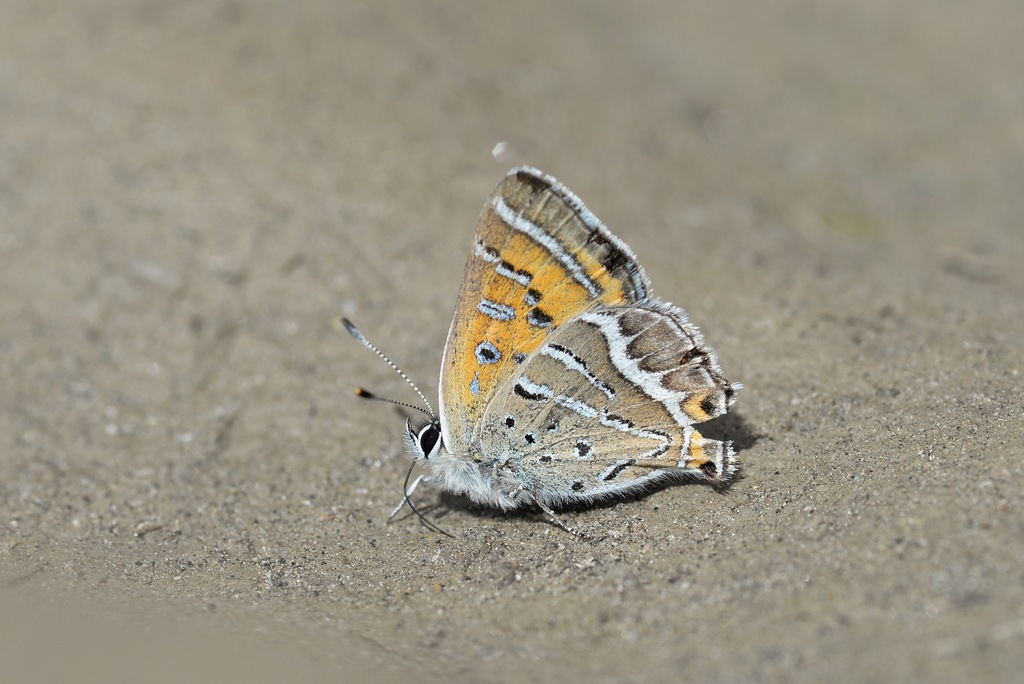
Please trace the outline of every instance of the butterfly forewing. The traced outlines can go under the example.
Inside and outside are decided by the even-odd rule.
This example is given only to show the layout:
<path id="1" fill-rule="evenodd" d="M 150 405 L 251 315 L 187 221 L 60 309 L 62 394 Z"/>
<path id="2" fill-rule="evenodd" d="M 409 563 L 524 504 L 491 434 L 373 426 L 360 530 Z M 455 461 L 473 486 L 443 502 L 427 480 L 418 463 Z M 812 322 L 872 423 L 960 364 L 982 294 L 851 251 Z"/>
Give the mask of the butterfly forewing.
<path id="1" fill-rule="evenodd" d="M 441 420 L 445 444 L 452 453 L 465 455 L 472 441 L 472 432 L 497 390 L 560 326 L 582 312 L 598 307 L 630 305 L 647 297 L 648 282 L 632 251 L 595 218 L 577 197 L 552 178 L 528 167 L 511 171 L 496 188 L 481 214 L 446 346 L 441 371 Z"/>

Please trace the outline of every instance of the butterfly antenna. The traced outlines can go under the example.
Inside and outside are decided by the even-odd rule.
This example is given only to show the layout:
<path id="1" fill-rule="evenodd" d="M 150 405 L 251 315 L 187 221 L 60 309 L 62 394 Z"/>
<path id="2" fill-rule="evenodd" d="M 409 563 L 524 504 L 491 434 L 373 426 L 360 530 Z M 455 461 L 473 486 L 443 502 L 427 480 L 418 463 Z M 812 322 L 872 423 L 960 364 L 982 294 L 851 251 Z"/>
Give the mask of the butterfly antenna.
<path id="1" fill-rule="evenodd" d="M 343 317 L 341 321 L 351 336 L 373 352 L 395 371 L 417 394 L 427 407 L 428 411 L 416 406 L 376 396 L 361 388 L 356 389 L 356 394 L 364 399 L 379 400 L 419 410 L 432 417 L 436 416 L 430 403 L 422 392 L 417 386 L 404 372 L 361 333 L 348 319 Z"/>
<path id="2" fill-rule="evenodd" d="M 379 401 L 419 411 L 432 418 L 435 416 L 422 407 L 410 403 L 396 400 L 386 397 L 379 396 L 374 394 L 362 387 L 356 387 L 355 392 L 356 396 L 366 400 Z"/>
<path id="3" fill-rule="evenodd" d="M 454 539 L 456 537 L 428 519 L 420 510 L 415 507 L 410 498 L 409 480 L 418 461 L 413 461 L 408 470 L 403 485 L 403 499 L 399 506 L 392 514 L 388 521 L 389 523 L 396 513 L 400 510 L 402 505 L 408 505 L 413 512 L 427 528 Z"/>

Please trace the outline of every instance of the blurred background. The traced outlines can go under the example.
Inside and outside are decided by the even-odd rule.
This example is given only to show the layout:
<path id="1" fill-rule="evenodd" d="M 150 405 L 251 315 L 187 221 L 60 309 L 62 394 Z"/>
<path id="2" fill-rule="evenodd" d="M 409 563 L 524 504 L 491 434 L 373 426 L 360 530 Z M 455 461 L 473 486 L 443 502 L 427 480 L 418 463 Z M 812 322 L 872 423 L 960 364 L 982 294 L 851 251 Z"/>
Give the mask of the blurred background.
<path id="1" fill-rule="evenodd" d="M 142 680 L 352 676 L 381 681 L 542 681 L 571 675 L 592 680 L 1011 681 L 1024 665 L 1024 485 L 1020 380 L 1023 329 L 1024 5 L 1009 0 L 780 2 L 406 2 L 82 0 L 74 3 L 5 0 L 0 9 L 0 593 L 7 654 L 23 681 L 49 677 Z M 488 194 L 508 168 L 523 163 L 556 175 L 637 252 L 659 295 L 684 307 L 714 346 L 730 379 L 745 383 L 735 414 L 707 431 L 737 441 L 745 475 L 725 496 L 692 486 L 573 516 L 573 524 L 607 533 L 601 545 L 582 545 L 531 515 L 500 516 L 427 492 L 424 503 L 457 538 L 440 538 L 410 518 L 385 526 L 407 466 L 395 411 L 354 401 L 356 384 L 403 398 L 401 381 L 340 332 L 339 315 L 351 317 L 433 396 L 442 348 L 477 216 Z"/>

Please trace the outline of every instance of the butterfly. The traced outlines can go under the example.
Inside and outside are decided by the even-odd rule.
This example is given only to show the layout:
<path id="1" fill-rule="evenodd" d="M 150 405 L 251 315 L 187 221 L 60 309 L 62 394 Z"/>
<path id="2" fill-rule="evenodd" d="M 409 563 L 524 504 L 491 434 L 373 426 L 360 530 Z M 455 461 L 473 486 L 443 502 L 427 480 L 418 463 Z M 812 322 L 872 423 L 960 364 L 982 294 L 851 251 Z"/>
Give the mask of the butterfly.
<path id="1" fill-rule="evenodd" d="M 420 426 L 407 421 L 404 437 L 408 450 L 426 472 L 407 487 L 397 513 L 423 481 L 481 504 L 508 511 L 524 508 L 540 509 L 565 530 L 581 534 L 557 517 L 556 510 L 641 494 L 676 482 L 695 481 L 726 487 L 739 469 L 731 443 L 705 438 L 693 425 L 726 414 L 742 385 L 725 380 L 714 352 L 682 309 L 652 296 L 648 279 L 632 250 L 601 223 L 570 190 L 550 176 L 528 166 L 510 170 L 491 195 L 481 214 L 443 353 L 440 376 L 440 413 L 435 413 L 421 392 L 430 419 Z M 390 363 L 347 319 L 343 321 L 350 334 Z M 366 398 L 377 398 L 364 390 L 356 391 Z"/>

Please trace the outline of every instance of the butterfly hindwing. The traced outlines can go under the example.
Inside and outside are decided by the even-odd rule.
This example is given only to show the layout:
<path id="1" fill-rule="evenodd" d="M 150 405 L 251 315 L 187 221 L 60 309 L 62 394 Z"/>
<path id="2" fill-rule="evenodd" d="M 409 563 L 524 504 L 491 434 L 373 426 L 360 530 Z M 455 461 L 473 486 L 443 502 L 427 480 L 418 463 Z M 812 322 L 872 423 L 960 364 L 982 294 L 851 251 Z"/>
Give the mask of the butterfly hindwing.
<path id="1" fill-rule="evenodd" d="M 576 316 L 551 335 L 512 376 L 481 417 L 481 451 L 516 471 L 537 498 L 552 506 L 642 490 L 658 482 L 691 478 L 718 484 L 726 483 L 736 468 L 730 445 L 705 438 L 691 425 L 724 414 L 733 399 L 733 387 L 722 376 L 713 352 L 703 344 L 699 331 L 685 320 L 682 310 L 655 300 L 628 307 L 602 307 Z"/>

